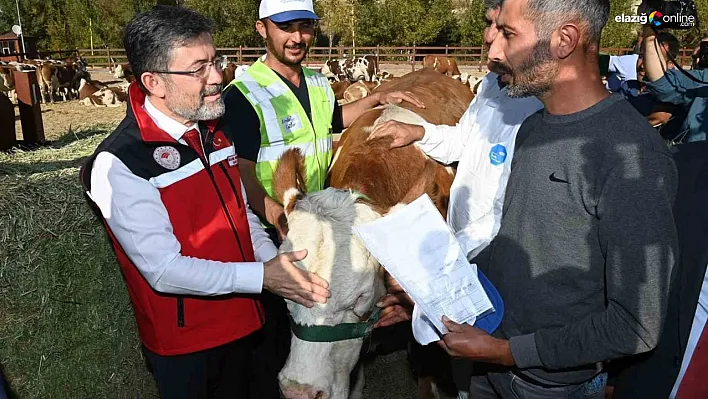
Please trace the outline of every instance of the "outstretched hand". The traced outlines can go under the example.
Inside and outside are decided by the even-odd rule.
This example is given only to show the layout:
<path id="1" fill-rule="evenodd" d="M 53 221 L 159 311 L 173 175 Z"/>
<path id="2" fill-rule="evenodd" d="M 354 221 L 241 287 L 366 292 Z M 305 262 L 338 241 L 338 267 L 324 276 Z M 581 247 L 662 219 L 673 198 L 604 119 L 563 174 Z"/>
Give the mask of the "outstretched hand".
<path id="1" fill-rule="evenodd" d="M 326 303 L 330 295 L 328 282 L 316 274 L 308 272 L 297 267 L 293 262 L 304 259 L 307 255 L 307 250 L 302 250 L 280 254 L 264 264 L 263 287 L 273 293 L 307 307 L 313 307 L 315 302 L 320 303 Z"/>

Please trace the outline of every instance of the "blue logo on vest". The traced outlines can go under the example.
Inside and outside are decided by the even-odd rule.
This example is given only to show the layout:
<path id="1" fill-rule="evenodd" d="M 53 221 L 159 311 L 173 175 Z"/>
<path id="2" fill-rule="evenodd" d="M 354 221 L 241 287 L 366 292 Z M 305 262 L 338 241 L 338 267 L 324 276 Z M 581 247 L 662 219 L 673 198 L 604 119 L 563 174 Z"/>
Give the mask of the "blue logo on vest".
<path id="1" fill-rule="evenodd" d="M 507 152 L 506 147 L 500 144 L 496 144 L 498 145 L 493 146 L 491 150 L 489 155 L 491 164 L 496 166 L 504 163 L 507 156 Z"/>

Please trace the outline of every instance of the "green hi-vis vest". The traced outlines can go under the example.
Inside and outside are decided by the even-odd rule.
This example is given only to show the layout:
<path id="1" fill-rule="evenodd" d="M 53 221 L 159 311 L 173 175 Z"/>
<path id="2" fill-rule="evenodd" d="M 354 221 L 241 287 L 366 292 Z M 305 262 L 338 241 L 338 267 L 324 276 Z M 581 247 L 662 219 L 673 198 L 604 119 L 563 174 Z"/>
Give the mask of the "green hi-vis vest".
<path id="1" fill-rule="evenodd" d="M 295 95 L 276 73 L 264 64 L 261 59 L 257 61 L 231 83 L 241 91 L 256 111 L 260 120 L 260 128 L 261 144 L 256 165 L 256 176 L 268 195 L 274 198 L 273 185 L 273 176 L 280 157 L 286 150 L 298 147 L 305 158 L 308 192 L 323 190 L 332 154 L 332 141 L 331 124 L 335 101 L 334 93 L 328 81 L 323 75 L 303 67 L 303 72 L 307 86 L 311 109 L 312 123 Z"/>

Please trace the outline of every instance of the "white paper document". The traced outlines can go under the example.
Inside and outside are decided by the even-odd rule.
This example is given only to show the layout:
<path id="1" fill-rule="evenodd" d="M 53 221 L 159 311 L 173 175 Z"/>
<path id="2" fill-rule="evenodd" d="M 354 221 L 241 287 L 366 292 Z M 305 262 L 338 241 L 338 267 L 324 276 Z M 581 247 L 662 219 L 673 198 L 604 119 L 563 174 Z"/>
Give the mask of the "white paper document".
<path id="1" fill-rule="evenodd" d="M 425 194 L 416 200 L 373 222 L 353 227 L 353 231 L 362 241 L 366 247 L 398 282 L 417 304 L 414 313 L 413 329 L 416 340 L 424 344 L 440 339 L 435 329 L 444 335 L 448 332 L 441 320 L 443 315 L 458 323 L 474 323 L 476 317 L 494 309 L 477 276 L 476 265 L 469 264 L 460 246 L 446 223 L 428 196 Z M 428 327 L 431 323 L 436 329 Z"/>

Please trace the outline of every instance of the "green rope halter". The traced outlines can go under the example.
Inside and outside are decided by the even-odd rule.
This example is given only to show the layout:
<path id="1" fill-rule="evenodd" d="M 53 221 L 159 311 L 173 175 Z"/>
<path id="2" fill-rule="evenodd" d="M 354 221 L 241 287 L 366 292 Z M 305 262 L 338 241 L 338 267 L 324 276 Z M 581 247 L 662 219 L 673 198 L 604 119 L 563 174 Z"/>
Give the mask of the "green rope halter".
<path id="1" fill-rule="evenodd" d="M 343 323 L 331 326 L 323 325 L 314 325 L 308 326 L 295 323 L 291 317 L 291 329 L 294 335 L 303 341 L 312 342 L 335 342 L 368 337 L 373 330 L 375 324 L 379 317 L 380 309 L 376 308 L 366 321 L 355 323 Z"/>

